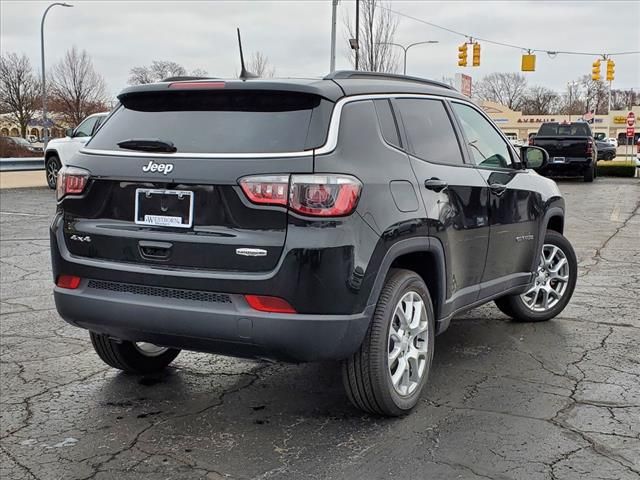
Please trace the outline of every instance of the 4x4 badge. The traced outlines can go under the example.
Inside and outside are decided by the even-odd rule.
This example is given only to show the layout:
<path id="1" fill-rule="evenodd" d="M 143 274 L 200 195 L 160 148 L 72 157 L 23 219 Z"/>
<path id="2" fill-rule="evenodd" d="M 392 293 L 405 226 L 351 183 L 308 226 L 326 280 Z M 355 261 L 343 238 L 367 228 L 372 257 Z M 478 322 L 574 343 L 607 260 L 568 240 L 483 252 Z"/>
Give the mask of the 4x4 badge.
<path id="1" fill-rule="evenodd" d="M 236 249 L 236 255 L 255 257 L 262 257 L 267 255 L 267 251 L 263 249 L 253 248 L 240 248 Z"/>
<path id="2" fill-rule="evenodd" d="M 85 236 L 81 236 L 73 234 L 70 237 L 71 240 L 83 242 L 91 242 L 91 238 L 89 235 Z"/>

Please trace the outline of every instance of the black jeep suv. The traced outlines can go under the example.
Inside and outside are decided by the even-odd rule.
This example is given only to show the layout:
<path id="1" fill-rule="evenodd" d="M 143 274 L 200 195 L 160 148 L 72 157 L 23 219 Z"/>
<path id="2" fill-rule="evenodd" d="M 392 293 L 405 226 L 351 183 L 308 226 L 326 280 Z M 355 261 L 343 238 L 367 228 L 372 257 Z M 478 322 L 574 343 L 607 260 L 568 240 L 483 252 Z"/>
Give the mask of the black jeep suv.
<path id="1" fill-rule="evenodd" d="M 351 402 L 367 412 L 400 416 L 414 407 L 426 382 L 434 353 L 434 336 L 444 331 L 455 314 L 493 300 L 503 312 L 519 321 L 544 321 L 561 313 L 573 293 L 577 272 L 576 256 L 563 234 L 564 202 L 555 183 L 531 170 L 545 165 L 547 153 L 536 147 L 521 147 L 519 154 L 480 108 L 446 85 L 418 78 L 357 72 L 336 72 L 320 80 L 204 80 L 173 81 L 127 88 L 118 96 L 120 102 L 85 148 L 58 174 L 58 209 L 50 230 L 56 307 L 66 322 L 89 330 L 97 354 L 109 365 L 135 374 L 164 369 L 184 349 L 236 356 L 265 357 L 291 361 L 342 360 L 344 384 Z"/>

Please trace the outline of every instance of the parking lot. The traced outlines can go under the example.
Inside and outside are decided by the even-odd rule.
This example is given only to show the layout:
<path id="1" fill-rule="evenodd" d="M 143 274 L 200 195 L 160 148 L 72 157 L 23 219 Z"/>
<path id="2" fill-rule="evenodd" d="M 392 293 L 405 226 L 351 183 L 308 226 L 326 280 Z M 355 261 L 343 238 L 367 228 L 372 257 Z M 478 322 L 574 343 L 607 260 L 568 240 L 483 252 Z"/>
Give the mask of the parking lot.
<path id="1" fill-rule="evenodd" d="M 183 352 L 164 375 L 129 376 L 104 366 L 93 351 L 86 332 L 67 325 L 58 316 L 53 305 L 47 228 L 55 207 L 52 192 L 43 188 L 0 191 L 1 478 L 6 479 L 269 479 L 480 478 L 513 479 L 640 479 L 640 184 L 637 179 L 600 178 L 593 184 L 570 181 L 559 182 L 567 202 L 568 220 L 565 233 L 576 247 L 581 269 L 573 300 L 559 318 L 543 324 L 515 324 L 490 304 L 453 320 L 450 330 L 437 338 L 434 366 L 427 393 L 413 414 L 400 420 L 364 416 L 347 402 L 337 364 L 284 365 Z"/>

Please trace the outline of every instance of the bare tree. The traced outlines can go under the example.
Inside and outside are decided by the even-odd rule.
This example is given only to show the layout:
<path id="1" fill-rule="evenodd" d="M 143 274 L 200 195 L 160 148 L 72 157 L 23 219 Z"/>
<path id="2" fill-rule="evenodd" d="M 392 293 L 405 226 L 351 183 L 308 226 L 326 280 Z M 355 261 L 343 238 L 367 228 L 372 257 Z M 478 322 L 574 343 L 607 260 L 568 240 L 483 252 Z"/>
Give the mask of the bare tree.
<path id="1" fill-rule="evenodd" d="M 559 111 L 560 114 L 569 115 L 579 115 L 584 113 L 585 109 L 581 87 L 579 82 L 574 81 L 567 84 L 567 89 L 561 96 Z"/>
<path id="2" fill-rule="evenodd" d="M 50 81 L 51 95 L 58 105 L 64 118 L 73 125 L 77 125 L 88 115 L 107 109 L 106 103 L 107 99 L 105 82 L 102 76 L 95 71 L 91 58 L 86 50 L 80 51 L 75 47 L 67 51 L 63 59 L 52 68 Z"/>
<path id="3" fill-rule="evenodd" d="M 612 90 L 611 95 L 611 106 L 612 110 L 621 110 L 628 109 L 635 105 L 640 105 L 640 94 L 636 93 L 632 88 L 628 90 Z"/>
<path id="4" fill-rule="evenodd" d="M 548 88 L 540 86 L 535 86 L 528 89 L 525 94 L 521 105 L 522 113 L 526 115 L 538 115 L 557 114 L 560 104 L 560 98 L 557 92 Z"/>
<path id="5" fill-rule="evenodd" d="M 20 128 L 20 135 L 25 138 L 28 124 L 32 120 L 34 113 L 40 102 L 39 93 L 39 83 L 34 74 L 30 63 L 26 55 L 19 56 L 13 52 L 0 57 L 0 111 L 10 113 Z"/>
<path id="6" fill-rule="evenodd" d="M 605 82 L 601 80 L 597 81 L 592 80 L 590 75 L 585 75 L 580 80 L 584 93 L 584 100 L 585 112 L 590 112 L 592 111 L 597 114 L 606 114 L 608 109 L 608 89 Z"/>
<path id="7" fill-rule="evenodd" d="M 268 57 L 261 52 L 256 50 L 252 55 L 248 62 L 247 68 L 249 72 L 256 74 L 260 77 L 264 77 L 271 78 L 275 76 L 276 71 L 275 67 L 270 65 Z"/>
<path id="8" fill-rule="evenodd" d="M 398 69 L 398 55 L 393 45 L 395 33 L 398 26 L 398 20 L 392 12 L 387 9 L 385 4 L 380 0 L 360 0 L 360 12 L 361 18 L 359 28 L 359 69 L 366 71 L 395 73 Z M 346 24 L 349 38 L 355 38 L 355 27 L 347 15 Z M 350 56 L 351 62 L 355 67 L 355 51 L 351 49 Z"/>
<path id="9" fill-rule="evenodd" d="M 139 66 L 131 68 L 128 83 L 132 85 L 146 84 L 150 83 L 159 82 L 167 78 L 190 75 L 195 76 L 208 76 L 206 71 L 198 68 L 189 73 L 183 66 L 173 61 L 153 60 L 150 66 Z"/>
<path id="10" fill-rule="evenodd" d="M 503 105 L 512 110 L 518 110 L 521 108 L 527 86 L 527 81 L 525 76 L 518 73 L 493 73 L 484 77 L 481 81 L 477 83 L 474 89 L 474 96 L 479 99 L 498 103 Z"/>

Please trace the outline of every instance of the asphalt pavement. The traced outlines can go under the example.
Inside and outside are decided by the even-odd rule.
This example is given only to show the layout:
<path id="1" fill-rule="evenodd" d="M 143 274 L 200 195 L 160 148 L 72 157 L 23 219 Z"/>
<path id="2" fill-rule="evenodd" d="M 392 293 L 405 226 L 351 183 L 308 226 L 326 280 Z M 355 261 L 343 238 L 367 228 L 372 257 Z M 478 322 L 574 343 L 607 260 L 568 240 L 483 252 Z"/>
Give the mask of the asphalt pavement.
<path id="1" fill-rule="evenodd" d="M 336 363 L 287 365 L 184 352 L 163 375 L 127 376 L 103 365 L 93 351 L 86 331 L 69 326 L 58 317 L 53 304 L 47 228 L 55 208 L 52 192 L 44 188 L 0 190 L 0 479 L 18 479 L 345 479 L 412 478 L 425 479 L 640 479 L 640 182 L 636 179 L 598 178 L 594 184 L 568 181 L 559 182 L 568 205 L 566 234 L 576 248 L 580 264 L 579 277 L 573 300 L 560 317 L 542 324 L 514 324 L 491 304 L 474 310 L 454 320 L 449 330 L 436 339 L 436 352 L 428 389 L 414 413 L 400 420 L 366 416 L 348 404 Z"/>

